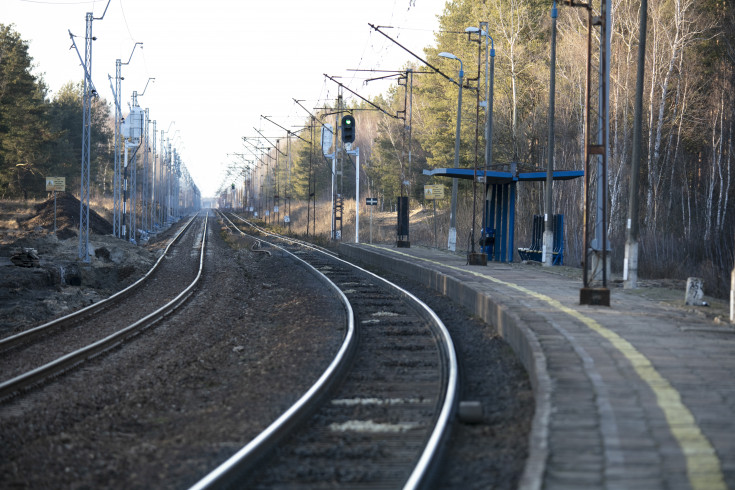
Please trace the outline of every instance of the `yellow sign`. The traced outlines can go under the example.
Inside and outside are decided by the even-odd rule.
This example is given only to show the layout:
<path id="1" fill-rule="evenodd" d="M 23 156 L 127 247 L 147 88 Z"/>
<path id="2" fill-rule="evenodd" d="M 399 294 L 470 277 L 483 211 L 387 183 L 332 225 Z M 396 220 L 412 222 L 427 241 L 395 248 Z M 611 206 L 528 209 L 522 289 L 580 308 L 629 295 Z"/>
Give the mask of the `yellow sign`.
<path id="1" fill-rule="evenodd" d="M 444 199 L 444 186 L 439 184 L 440 185 L 424 185 L 424 198 L 427 200 L 433 200 Z"/>
<path id="2" fill-rule="evenodd" d="M 58 191 L 65 192 L 65 177 L 46 177 L 46 191 Z"/>

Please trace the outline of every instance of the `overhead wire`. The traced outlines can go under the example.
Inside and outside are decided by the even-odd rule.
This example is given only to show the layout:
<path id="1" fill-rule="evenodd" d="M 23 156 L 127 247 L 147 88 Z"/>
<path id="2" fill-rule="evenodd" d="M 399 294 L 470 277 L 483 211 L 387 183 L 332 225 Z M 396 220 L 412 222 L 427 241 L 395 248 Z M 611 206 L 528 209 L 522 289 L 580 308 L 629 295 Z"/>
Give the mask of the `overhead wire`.
<path id="1" fill-rule="evenodd" d="M 75 1 L 62 1 L 64 2 L 56 1 L 32 0 L 18 0 L 26 3 L 31 3 L 53 5 L 69 5 L 94 4 L 102 0 L 97 0 Z"/>
<path id="2" fill-rule="evenodd" d="M 130 30 L 125 13 L 123 8 L 122 1 L 123 0 L 120 0 L 119 3 L 121 12 L 126 29 L 130 38 L 130 40 L 135 41 L 135 40 Z"/>

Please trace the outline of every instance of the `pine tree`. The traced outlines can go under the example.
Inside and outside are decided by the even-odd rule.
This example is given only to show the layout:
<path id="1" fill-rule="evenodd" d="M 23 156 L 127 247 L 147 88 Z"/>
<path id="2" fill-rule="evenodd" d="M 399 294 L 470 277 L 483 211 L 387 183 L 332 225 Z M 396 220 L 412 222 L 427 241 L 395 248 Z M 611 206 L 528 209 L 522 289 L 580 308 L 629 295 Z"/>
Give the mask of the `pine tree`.
<path id="1" fill-rule="evenodd" d="M 28 45 L 12 27 L 0 24 L 0 197 L 22 197 L 26 199 L 32 194 L 43 192 L 45 182 L 43 173 L 49 160 L 49 152 L 46 144 L 50 137 L 47 119 L 46 89 L 42 81 L 32 73 L 33 63 L 28 51 Z"/>

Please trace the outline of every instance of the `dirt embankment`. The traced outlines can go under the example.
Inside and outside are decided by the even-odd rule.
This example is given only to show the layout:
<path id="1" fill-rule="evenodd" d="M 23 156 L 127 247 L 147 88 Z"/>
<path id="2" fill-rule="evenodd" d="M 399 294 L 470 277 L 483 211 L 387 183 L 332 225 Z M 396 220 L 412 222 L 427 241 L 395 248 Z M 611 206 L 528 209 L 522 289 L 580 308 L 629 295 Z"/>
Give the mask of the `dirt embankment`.
<path id="1" fill-rule="evenodd" d="M 38 204 L 24 207 L 16 203 L 4 203 L 0 208 L 0 315 L 0 336 L 23 330 L 60 316 L 100 300 L 134 282 L 152 266 L 171 230 L 161 233 L 144 246 L 138 246 L 113 236 L 112 224 L 93 210 L 89 209 L 89 262 L 79 261 L 79 236 L 80 201 L 69 193 L 58 193 L 54 212 L 54 198 Z M 35 267 L 18 267 L 9 259 L 25 249 L 33 249 L 38 259 Z M 54 233 L 54 216 L 56 216 L 56 233 Z"/>

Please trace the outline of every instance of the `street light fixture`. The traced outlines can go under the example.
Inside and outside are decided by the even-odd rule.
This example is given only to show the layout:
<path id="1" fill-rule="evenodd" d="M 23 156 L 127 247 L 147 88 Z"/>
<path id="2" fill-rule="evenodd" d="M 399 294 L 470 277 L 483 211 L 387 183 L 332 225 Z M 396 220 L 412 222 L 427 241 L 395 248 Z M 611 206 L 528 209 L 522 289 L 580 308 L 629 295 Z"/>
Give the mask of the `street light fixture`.
<path id="1" fill-rule="evenodd" d="M 459 61 L 460 65 L 459 74 L 459 87 L 458 104 L 457 119 L 455 139 L 455 147 L 454 164 L 455 168 L 459 168 L 460 133 L 461 125 L 462 91 L 464 73 L 462 60 L 452 53 L 446 52 L 440 52 L 438 56 Z M 456 215 L 458 184 L 456 176 L 452 183 L 452 191 L 450 213 L 450 225 L 448 241 L 448 249 L 455 252 L 456 246 Z"/>

